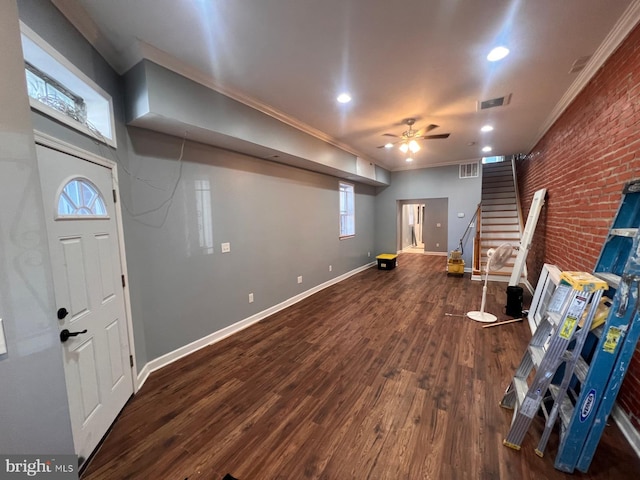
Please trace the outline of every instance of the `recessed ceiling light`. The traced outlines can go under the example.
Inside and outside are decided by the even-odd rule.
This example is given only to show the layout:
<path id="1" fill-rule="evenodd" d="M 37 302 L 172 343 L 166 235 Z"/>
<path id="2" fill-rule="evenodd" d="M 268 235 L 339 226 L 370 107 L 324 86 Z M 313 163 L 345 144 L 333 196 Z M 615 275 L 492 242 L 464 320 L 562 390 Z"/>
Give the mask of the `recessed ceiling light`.
<path id="1" fill-rule="evenodd" d="M 349 103 L 352 99 L 351 95 L 348 93 L 344 92 L 339 95 L 338 94 L 337 101 L 340 103 Z"/>
<path id="2" fill-rule="evenodd" d="M 492 147 L 490 146 L 486 146 L 482 148 L 482 152 L 490 152 L 492 151 Z"/>
<path id="3" fill-rule="evenodd" d="M 483 132 L 489 132 L 494 130 L 494 127 L 490 125 L 483 125 L 480 130 Z"/>
<path id="4" fill-rule="evenodd" d="M 487 60 L 493 62 L 498 61 L 506 57 L 509 53 L 509 49 L 503 46 L 498 46 L 491 50 L 489 54 L 487 56 Z"/>
<path id="5" fill-rule="evenodd" d="M 393 148 L 394 144 L 393 146 L 393 143 L 388 143 L 383 146 L 387 149 Z"/>

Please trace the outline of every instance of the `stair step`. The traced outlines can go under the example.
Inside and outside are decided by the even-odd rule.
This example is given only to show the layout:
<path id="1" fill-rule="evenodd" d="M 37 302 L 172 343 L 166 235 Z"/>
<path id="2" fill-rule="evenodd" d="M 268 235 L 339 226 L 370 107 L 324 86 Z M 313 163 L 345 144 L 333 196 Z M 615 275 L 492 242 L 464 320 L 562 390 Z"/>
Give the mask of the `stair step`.
<path id="1" fill-rule="evenodd" d="M 483 175 L 482 180 L 482 185 L 484 186 L 489 185 L 493 183 L 500 182 L 509 182 L 513 183 L 513 176 L 511 172 L 504 174 Z"/>
<path id="2" fill-rule="evenodd" d="M 514 211 L 517 215 L 516 208 L 517 208 L 515 204 L 511 205 L 483 205 L 481 208 L 482 212 L 496 211 L 503 212 L 510 211 Z"/>
<path id="3" fill-rule="evenodd" d="M 513 176 L 511 171 L 505 171 L 503 172 L 485 172 L 483 175 L 483 182 L 488 181 L 494 181 L 497 179 L 509 180 L 513 181 Z"/>
<path id="4" fill-rule="evenodd" d="M 484 164 L 483 163 L 482 169 L 483 167 L 483 171 L 497 171 L 506 170 L 511 171 L 512 169 L 511 163 L 510 163 L 500 162 L 502 163 Z"/>
<path id="5" fill-rule="evenodd" d="M 520 235 L 519 231 L 509 232 L 502 231 L 498 232 L 493 232 L 491 231 L 487 232 L 483 231 L 481 234 L 481 241 L 489 239 L 497 239 L 514 240 L 512 239 L 520 240 Z"/>
<path id="6" fill-rule="evenodd" d="M 517 210 L 511 211 L 485 211 L 481 212 L 482 222 L 486 218 L 502 218 L 504 219 L 513 217 L 517 217 Z"/>
<path id="7" fill-rule="evenodd" d="M 486 200 L 502 198 L 509 198 L 514 200 L 515 202 L 515 191 L 511 191 L 513 192 L 500 192 L 486 193 L 482 195 L 482 203 Z"/>
<path id="8" fill-rule="evenodd" d="M 492 217 L 482 218 L 481 223 L 482 228 L 487 225 L 497 226 L 501 225 L 510 226 L 514 225 L 518 226 L 519 224 L 517 216 L 513 216 L 509 217 Z"/>
<path id="9" fill-rule="evenodd" d="M 498 198 L 496 199 L 491 199 L 483 200 L 482 203 L 483 206 L 488 205 L 516 205 L 515 199 L 503 198 Z"/>
<path id="10" fill-rule="evenodd" d="M 489 189 L 493 189 L 497 188 L 506 187 L 513 189 L 514 187 L 513 179 L 509 179 L 511 180 L 502 180 L 490 182 L 483 182 L 482 185 L 482 190 L 483 192 Z"/>
<path id="11" fill-rule="evenodd" d="M 482 233 L 487 233 L 492 232 L 490 233 L 509 232 L 515 232 L 519 233 L 520 229 L 518 224 L 514 222 L 515 223 L 509 224 L 488 224 L 486 223 L 481 226 Z"/>
<path id="12" fill-rule="evenodd" d="M 487 198 L 484 196 L 488 195 L 501 194 L 507 194 L 513 196 L 515 196 L 515 189 L 512 187 L 498 187 L 496 188 L 486 189 L 486 188 L 482 190 L 481 194 L 481 198 Z"/>

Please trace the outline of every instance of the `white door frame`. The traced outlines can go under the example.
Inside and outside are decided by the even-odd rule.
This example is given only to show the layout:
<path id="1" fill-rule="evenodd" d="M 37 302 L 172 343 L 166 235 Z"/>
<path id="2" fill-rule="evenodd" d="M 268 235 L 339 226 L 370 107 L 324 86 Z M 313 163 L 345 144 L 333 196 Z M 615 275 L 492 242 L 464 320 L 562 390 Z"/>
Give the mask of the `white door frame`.
<path id="1" fill-rule="evenodd" d="M 112 187 L 116 192 L 118 200 L 115 204 L 115 213 L 117 233 L 120 255 L 120 264 L 122 273 L 125 279 L 124 294 L 124 303 L 126 320 L 127 334 L 129 342 L 129 354 L 133 361 L 132 373 L 133 393 L 137 393 L 141 384 L 138 380 L 138 371 L 135 353 L 135 349 L 131 309 L 128 275 L 122 222 L 121 199 L 119 189 L 117 163 L 111 160 L 107 159 L 63 141 L 42 132 L 34 130 L 35 143 L 73 156 L 85 161 L 91 162 L 110 169 L 112 180 Z"/>

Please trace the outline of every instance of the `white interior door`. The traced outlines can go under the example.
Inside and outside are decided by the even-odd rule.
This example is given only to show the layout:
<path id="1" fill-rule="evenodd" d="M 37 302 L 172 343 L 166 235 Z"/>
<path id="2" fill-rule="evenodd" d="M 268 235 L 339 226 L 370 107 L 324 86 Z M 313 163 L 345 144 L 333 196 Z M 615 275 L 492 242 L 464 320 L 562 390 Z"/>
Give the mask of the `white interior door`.
<path id="1" fill-rule="evenodd" d="M 97 445 L 133 392 L 133 377 L 129 361 L 130 355 L 121 272 L 121 261 L 112 188 L 112 169 L 37 145 L 37 151 L 49 245 L 52 262 L 55 294 L 58 311 L 51 314 L 58 316 L 59 328 L 76 334 L 60 344 L 63 354 L 75 449 L 77 454 L 86 459 Z"/>

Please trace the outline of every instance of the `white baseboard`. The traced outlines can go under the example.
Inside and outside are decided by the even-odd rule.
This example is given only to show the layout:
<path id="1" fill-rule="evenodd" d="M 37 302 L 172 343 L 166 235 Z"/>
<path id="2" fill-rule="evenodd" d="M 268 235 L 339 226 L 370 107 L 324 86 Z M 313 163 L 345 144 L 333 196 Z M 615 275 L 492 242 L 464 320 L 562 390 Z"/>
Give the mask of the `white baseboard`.
<path id="1" fill-rule="evenodd" d="M 640 457 L 640 432 L 634 427 L 626 413 L 615 403 L 611 414 L 611 416 L 614 420 L 633 449 L 638 457 Z"/>
<path id="2" fill-rule="evenodd" d="M 172 363 L 173 362 L 207 346 L 215 343 L 252 325 L 328 287 L 338 283 L 352 276 L 376 265 L 376 262 L 371 262 L 314 287 L 287 300 L 224 328 L 150 361 L 143 367 L 137 376 L 137 390 L 139 390 L 151 373 Z"/>
<path id="3" fill-rule="evenodd" d="M 427 251 L 426 251 L 423 253 L 427 255 L 442 256 L 448 256 L 448 252 Z"/>

